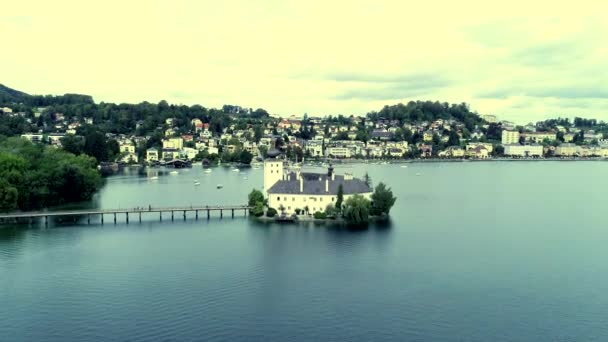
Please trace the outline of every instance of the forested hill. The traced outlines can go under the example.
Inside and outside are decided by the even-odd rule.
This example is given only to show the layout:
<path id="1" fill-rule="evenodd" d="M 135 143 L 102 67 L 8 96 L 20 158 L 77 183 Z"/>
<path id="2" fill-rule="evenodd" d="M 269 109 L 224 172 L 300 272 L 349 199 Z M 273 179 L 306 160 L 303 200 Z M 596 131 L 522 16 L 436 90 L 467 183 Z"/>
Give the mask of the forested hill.
<path id="1" fill-rule="evenodd" d="M 34 107 L 40 106 L 65 105 L 88 104 L 93 104 L 94 102 L 92 96 L 88 95 L 74 94 L 67 94 L 55 96 L 56 95 L 31 95 L 5 86 L 0 83 L 0 105 L 18 105 Z"/>
<path id="2" fill-rule="evenodd" d="M 0 103 L 5 103 L 20 102 L 24 99 L 28 97 L 29 95 L 20 91 L 7 87 L 2 84 L 0 84 Z"/>
<path id="3" fill-rule="evenodd" d="M 439 119 L 447 120 L 452 119 L 462 122 L 470 130 L 478 124 L 483 124 L 484 120 L 476 113 L 470 111 L 468 105 L 464 103 L 459 104 L 455 104 L 427 101 L 411 101 L 406 104 L 399 103 L 395 105 L 385 106 L 378 112 L 370 112 L 366 116 L 373 121 L 382 120 L 397 120 L 402 123 L 409 122 L 420 122 L 425 121 L 430 122 Z"/>

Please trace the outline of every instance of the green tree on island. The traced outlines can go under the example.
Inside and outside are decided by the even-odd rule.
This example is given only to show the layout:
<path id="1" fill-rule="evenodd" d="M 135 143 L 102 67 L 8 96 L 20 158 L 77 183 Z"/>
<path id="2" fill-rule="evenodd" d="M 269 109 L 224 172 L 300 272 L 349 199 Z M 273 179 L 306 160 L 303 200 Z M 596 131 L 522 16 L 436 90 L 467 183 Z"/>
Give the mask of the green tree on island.
<path id="1" fill-rule="evenodd" d="M 338 214 L 341 213 L 342 209 L 343 199 L 344 195 L 343 186 L 342 184 L 339 184 L 335 206 L 336 209 Z"/>
<path id="2" fill-rule="evenodd" d="M 257 190 L 258 189 L 254 189 L 249 193 L 248 198 L 248 205 L 250 208 L 250 213 L 255 216 L 259 217 L 263 215 L 264 207 L 264 197 L 261 191 Z"/>
<path id="3" fill-rule="evenodd" d="M 347 223 L 357 225 L 367 223 L 369 220 L 371 205 L 370 201 L 361 195 L 355 194 L 347 199 L 344 206 L 343 215 Z"/>
<path id="4" fill-rule="evenodd" d="M 371 207 L 371 215 L 378 216 L 385 216 L 389 215 L 390 210 L 394 204 L 396 200 L 391 189 L 386 187 L 384 183 L 380 182 L 371 197 L 372 204 Z"/>

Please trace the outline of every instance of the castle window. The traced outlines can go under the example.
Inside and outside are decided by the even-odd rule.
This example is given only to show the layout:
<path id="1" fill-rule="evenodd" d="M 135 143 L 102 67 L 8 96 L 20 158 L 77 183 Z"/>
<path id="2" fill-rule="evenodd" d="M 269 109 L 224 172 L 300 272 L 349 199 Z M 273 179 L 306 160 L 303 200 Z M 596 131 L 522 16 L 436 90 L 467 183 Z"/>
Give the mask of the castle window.
<path id="1" fill-rule="evenodd" d="M 287 201 L 287 197 L 284 197 L 284 201 Z"/>
<path id="2" fill-rule="evenodd" d="M 334 197 L 332 197 L 331 199 L 332 203 L 334 201 Z"/>
<path id="3" fill-rule="evenodd" d="M 280 197 L 277 197 L 277 201 L 280 201 Z"/>

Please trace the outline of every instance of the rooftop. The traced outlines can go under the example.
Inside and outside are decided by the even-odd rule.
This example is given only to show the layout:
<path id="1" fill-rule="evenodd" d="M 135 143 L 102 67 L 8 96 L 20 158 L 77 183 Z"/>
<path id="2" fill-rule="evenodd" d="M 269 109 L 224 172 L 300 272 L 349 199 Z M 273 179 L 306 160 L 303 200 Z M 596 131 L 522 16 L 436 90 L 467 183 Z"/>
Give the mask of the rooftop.
<path id="1" fill-rule="evenodd" d="M 290 172 L 286 177 L 286 179 L 277 181 L 268 191 L 269 194 L 296 194 L 319 195 L 337 195 L 340 183 L 343 187 L 343 192 L 345 195 L 372 192 L 372 189 L 362 180 L 355 178 L 347 179 L 342 175 L 335 175 L 333 180 L 326 173 L 301 173 L 300 175 L 303 179 L 303 191 L 300 193 L 300 180 L 295 172 Z M 329 191 L 325 192 L 326 183 L 328 179 Z"/>

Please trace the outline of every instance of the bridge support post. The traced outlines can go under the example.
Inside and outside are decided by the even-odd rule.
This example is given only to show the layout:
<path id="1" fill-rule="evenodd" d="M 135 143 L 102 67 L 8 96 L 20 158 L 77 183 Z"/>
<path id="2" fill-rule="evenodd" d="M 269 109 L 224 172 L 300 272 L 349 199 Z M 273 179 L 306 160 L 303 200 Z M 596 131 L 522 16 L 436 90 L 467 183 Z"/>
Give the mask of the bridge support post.
<path id="1" fill-rule="evenodd" d="M 49 216 L 45 215 L 45 226 L 48 226 L 48 217 Z"/>
<path id="2" fill-rule="evenodd" d="M 101 216 L 101 222 L 103 225 L 104 221 L 104 217 L 103 213 L 99 215 Z"/>
<path id="3" fill-rule="evenodd" d="M 139 212 L 139 221 L 141 224 L 141 212 Z"/>
<path id="4" fill-rule="evenodd" d="M 198 210 L 196 210 L 195 213 L 195 219 L 198 220 Z"/>
<path id="5" fill-rule="evenodd" d="M 116 216 L 116 212 L 114 212 L 114 223 L 115 225 L 117 221 Z"/>
<path id="6" fill-rule="evenodd" d="M 159 211 L 159 219 L 162 223 L 162 211 Z"/>
<path id="7" fill-rule="evenodd" d="M 185 222 L 186 219 L 186 212 L 184 209 L 183 214 L 183 218 Z"/>
<path id="8" fill-rule="evenodd" d="M 234 217 L 234 209 L 231 209 L 231 213 L 233 219 Z"/>
<path id="9" fill-rule="evenodd" d="M 220 209 L 220 218 L 223 218 L 223 209 Z"/>
<path id="10" fill-rule="evenodd" d="M 211 210 L 207 209 L 207 218 L 209 221 L 210 217 L 210 211 Z"/>
<path id="11" fill-rule="evenodd" d="M 174 218 L 174 211 L 171 211 L 171 219 L 173 222 Z"/>
<path id="12" fill-rule="evenodd" d="M 87 222 L 89 225 L 90 223 L 91 215 L 89 214 L 88 213 Z"/>
<path id="13" fill-rule="evenodd" d="M 126 212 L 126 222 L 128 225 L 129 221 L 129 214 L 130 213 Z"/>

